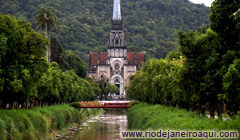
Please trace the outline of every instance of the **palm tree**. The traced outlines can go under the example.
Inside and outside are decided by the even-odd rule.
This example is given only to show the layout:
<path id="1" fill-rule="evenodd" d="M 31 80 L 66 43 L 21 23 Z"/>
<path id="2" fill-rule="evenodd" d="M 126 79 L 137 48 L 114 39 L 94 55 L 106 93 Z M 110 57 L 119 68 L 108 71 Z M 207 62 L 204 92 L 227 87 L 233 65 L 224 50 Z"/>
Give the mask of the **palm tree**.
<path id="1" fill-rule="evenodd" d="M 45 7 L 40 6 L 39 5 L 38 10 L 35 15 L 36 20 L 37 24 L 37 29 L 40 30 L 45 30 L 46 39 L 47 38 L 48 38 L 50 43 L 50 31 L 52 28 L 56 28 L 57 21 L 57 17 L 56 17 L 54 9 L 51 7 L 43 8 Z M 51 52 L 50 53 L 51 48 L 50 50 L 50 45 L 45 47 L 47 47 L 47 49 L 46 56 L 49 62 L 50 62 L 50 58 Z"/>

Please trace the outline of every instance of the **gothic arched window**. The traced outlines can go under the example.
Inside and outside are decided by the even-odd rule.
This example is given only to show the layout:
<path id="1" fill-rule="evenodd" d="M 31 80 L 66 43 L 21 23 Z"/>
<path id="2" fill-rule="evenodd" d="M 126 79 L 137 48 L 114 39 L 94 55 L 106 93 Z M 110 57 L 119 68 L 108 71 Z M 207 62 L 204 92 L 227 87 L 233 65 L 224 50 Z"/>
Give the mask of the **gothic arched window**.
<path id="1" fill-rule="evenodd" d="M 116 84 L 120 84 L 120 83 L 119 79 L 117 79 L 113 82 Z"/>
<path id="2" fill-rule="evenodd" d="M 118 46 L 119 45 L 119 41 L 118 37 L 115 41 L 115 45 Z"/>
<path id="3" fill-rule="evenodd" d="M 118 63 L 114 66 L 116 68 L 114 69 L 119 69 L 119 67 L 120 67 Z"/>
<path id="4" fill-rule="evenodd" d="M 111 53 L 111 57 L 114 57 L 114 50 L 112 48 Z"/>

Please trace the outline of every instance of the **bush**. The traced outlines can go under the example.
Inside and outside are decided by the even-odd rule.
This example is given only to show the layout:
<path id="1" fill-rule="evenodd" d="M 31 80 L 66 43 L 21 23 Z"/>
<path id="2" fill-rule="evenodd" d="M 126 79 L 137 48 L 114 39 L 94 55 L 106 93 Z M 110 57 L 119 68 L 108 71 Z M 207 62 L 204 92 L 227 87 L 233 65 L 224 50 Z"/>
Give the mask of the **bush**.
<path id="1" fill-rule="evenodd" d="M 74 102 L 69 105 L 76 108 L 81 108 L 81 106 L 101 106 L 101 103 L 97 102 Z"/>
<path id="2" fill-rule="evenodd" d="M 74 102 L 69 105 L 76 108 L 80 108 L 81 106 L 80 102 Z"/>
<path id="3" fill-rule="evenodd" d="M 136 105 L 140 103 L 139 101 L 132 101 L 128 103 L 130 104 L 128 105 L 132 106 Z"/>

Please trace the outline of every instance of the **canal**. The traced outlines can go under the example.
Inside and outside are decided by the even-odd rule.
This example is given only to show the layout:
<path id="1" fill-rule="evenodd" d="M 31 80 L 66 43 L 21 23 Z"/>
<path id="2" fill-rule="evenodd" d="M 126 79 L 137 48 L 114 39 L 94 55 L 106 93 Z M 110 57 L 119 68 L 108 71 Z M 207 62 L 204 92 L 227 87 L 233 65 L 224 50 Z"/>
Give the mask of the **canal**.
<path id="1" fill-rule="evenodd" d="M 74 133 L 62 138 L 61 140 L 125 140 L 120 138 L 120 131 L 126 131 L 127 129 L 127 117 L 124 109 L 106 109 L 104 113 L 98 116 L 93 117 L 81 124 L 80 129 Z"/>

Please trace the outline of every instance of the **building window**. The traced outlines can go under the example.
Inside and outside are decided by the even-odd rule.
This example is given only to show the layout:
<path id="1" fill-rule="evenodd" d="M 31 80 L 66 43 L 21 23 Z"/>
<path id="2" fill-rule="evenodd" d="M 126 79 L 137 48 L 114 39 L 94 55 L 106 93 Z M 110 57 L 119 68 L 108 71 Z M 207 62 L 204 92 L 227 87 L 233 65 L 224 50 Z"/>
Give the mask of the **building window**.
<path id="1" fill-rule="evenodd" d="M 119 45 L 119 39 L 117 39 L 116 38 L 115 43 L 116 46 Z"/>
<path id="2" fill-rule="evenodd" d="M 119 69 L 119 67 L 120 67 L 118 63 L 114 66 L 116 68 L 114 69 Z"/>
<path id="3" fill-rule="evenodd" d="M 117 79 L 113 82 L 116 84 L 120 84 L 120 83 L 119 79 Z"/>
<path id="4" fill-rule="evenodd" d="M 120 57 L 123 57 L 123 49 L 121 49 L 120 52 Z"/>
<path id="5" fill-rule="evenodd" d="M 114 50 L 112 48 L 111 53 L 111 57 L 114 57 Z"/>
<path id="6" fill-rule="evenodd" d="M 115 51 L 115 57 L 119 57 L 119 50 L 117 48 Z"/>

